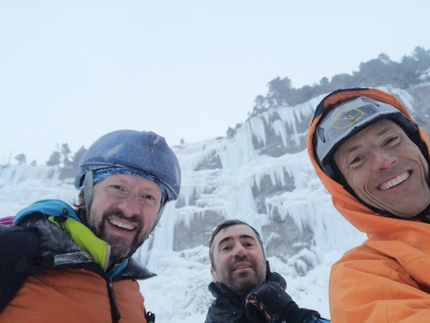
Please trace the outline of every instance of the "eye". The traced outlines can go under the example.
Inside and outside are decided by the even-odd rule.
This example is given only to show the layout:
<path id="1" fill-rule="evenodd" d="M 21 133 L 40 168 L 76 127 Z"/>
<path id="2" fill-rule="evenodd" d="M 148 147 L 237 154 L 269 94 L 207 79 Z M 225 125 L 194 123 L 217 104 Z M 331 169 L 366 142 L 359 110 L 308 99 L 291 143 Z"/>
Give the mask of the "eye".
<path id="1" fill-rule="evenodd" d="M 149 194 L 144 194 L 143 193 L 142 198 L 155 201 L 155 197 Z"/>
<path id="2" fill-rule="evenodd" d="M 349 165 L 354 165 L 355 163 L 355 165 L 363 160 L 363 157 L 355 157 L 350 161 Z"/>
<path id="3" fill-rule="evenodd" d="M 225 245 L 221 247 L 221 251 L 228 251 L 232 249 L 233 248 L 229 245 Z"/>
<path id="4" fill-rule="evenodd" d="M 115 196 L 116 196 L 121 198 L 126 196 L 127 195 L 127 191 L 126 187 L 125 187 L 121 185 L 116 184 L 112 184 L 108 186 L 108 191 Z"/>
<path id="5" fill-rule="evenodd" d="M 384 143 L 384 147 L 385 146 L 396 143 L 396 141 L 397 143 L 400 137 L 398 136 L 391 136 L 393 137 L 389 137 Z"/>
<path id="6" fill-rule="evenodd" d="M 125 187 L 121 185 L 115 184 L 111 184 L 113 185 L 109 185 L 109 189 L 116 193 L 125 193 L 127 191 Z"/>

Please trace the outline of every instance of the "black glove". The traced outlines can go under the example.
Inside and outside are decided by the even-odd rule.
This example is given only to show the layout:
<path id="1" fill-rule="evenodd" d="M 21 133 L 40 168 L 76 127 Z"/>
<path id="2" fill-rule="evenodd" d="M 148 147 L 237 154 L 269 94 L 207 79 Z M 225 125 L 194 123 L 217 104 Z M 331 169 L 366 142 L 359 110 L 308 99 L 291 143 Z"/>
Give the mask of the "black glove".
<path id="1" fill-rule="evenodd" d="M 271 281 L 259 285 L 248 294 L 246 298 L 245 309 L 249 322 L 268 322 L 285 321 L 288 323 L 304 323 L 309 318 L 313 316 L 320 317 L 319 313 L 315 311 L 302 308 L 301 310 L 292 299 L 281 287 L 278 283 Z"/>
<path id="2" fill-rule="evenodd" d="M 148 323 L 155 323 L 155 315 L 154 313 L 149 311 L 150 312 L 146 312 L 145 310 L 145 318 L 147 322 Z"/>

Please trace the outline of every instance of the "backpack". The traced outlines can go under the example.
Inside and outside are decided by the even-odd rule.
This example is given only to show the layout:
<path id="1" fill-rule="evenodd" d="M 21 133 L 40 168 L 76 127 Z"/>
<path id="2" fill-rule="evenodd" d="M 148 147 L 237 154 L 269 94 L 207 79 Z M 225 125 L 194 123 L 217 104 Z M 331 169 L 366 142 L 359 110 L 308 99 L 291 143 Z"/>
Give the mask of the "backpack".
<path id="1" fill-rule="evenodd" d="M 40 266 L 41 262 L 46 262 L 49 257 L 48 262 L 53 262 L 53 255 L 39 255 L 39 237 L 37 232 L 26 229 L 16 226 L 0 225 L 0 311 L 3 310 L 23 284 L 27 275 L 35 275 L 42 272 L 45 266 Z"/>

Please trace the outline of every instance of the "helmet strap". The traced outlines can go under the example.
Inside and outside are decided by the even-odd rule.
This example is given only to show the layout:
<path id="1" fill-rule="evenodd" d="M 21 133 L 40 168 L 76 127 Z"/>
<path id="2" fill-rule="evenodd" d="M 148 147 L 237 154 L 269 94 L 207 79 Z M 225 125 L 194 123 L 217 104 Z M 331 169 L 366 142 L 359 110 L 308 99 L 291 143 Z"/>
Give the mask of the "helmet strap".
<path id="1" fill-rule="evenodd" d="M 158 224 L 161 217 L 163 213 L 167 203 L 167 200 L 161 207 L 156 216 L 156 218 L 152 227 L 150 231 L 150 233 L 152 233 Z"/>
<path id="2" fill-rule="evenodd" d="M 89 223 L 90 209 L 92 201 L 93 191 L 93 173 L 90 169 L 90 171 L 86 172 L 84 180 L 84 197 L 86 208 L 86 222 Z"/>

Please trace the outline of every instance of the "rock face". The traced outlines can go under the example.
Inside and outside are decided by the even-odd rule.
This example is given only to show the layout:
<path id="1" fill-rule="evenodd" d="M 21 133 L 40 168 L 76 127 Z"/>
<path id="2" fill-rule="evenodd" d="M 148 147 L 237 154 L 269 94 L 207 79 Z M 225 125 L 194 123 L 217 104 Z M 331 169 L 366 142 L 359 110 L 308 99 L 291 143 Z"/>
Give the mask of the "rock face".
<path id="1" fill-rule="evenodd" d="M 154 240 L 166 234 L 173 234 L 170 248 L 175 251 L 193 248 L 202 245 L 207 246 L 213 229 L 226 219 L 240 219 L 254 226 L 261 233 L 265 248 L 266 256 L 277 256 L 295 267 L 299 275 L 303 275 L 319 261 L 315 246 L 322 242 L 315 238 L 315 231 L 319 229 L 318 236 L 324 236 L 326 229 L 315 224 L 313 211 L 317 215 L 318 205 L 314 205 L 315 201 L 308 201 L 309 196 L 298 194 L 302 190 L 312 190 L 312 185 L 319 185 L 309 163 L 303 163 L 303 154 L 307 155 L 305 142 L 308 124 L 316 106 L 325 95 L 295 107 L 285 106 L 275 107 L 253 114 L 243 123 L 237 125 L 235 129 L 229 129 L 226 137 L 194 144 L 184 144 L 174 147 L 183 171 L 183 183 L 179 200 L 167 210 L 161 222 L 161 230 L 155 231 Z M 430 130 L 429 108 L 430 96 L 429 86 L 422 86 L 405 90 L 383 88 L 400 98 L 412 112 L 417 121 L 428 131 Z"/>

